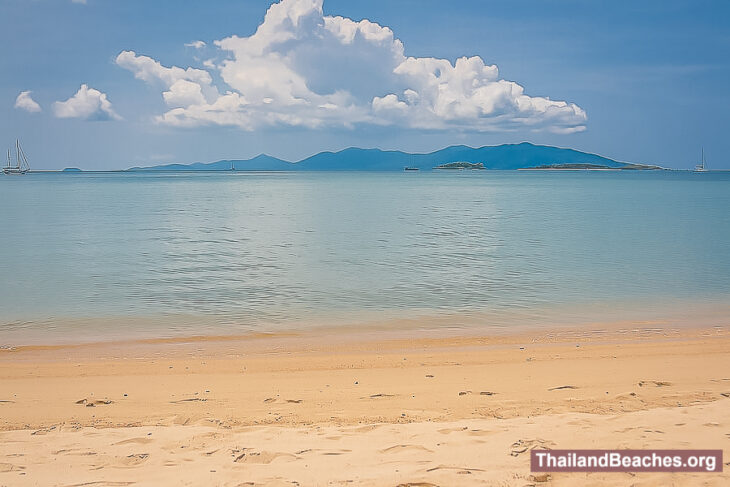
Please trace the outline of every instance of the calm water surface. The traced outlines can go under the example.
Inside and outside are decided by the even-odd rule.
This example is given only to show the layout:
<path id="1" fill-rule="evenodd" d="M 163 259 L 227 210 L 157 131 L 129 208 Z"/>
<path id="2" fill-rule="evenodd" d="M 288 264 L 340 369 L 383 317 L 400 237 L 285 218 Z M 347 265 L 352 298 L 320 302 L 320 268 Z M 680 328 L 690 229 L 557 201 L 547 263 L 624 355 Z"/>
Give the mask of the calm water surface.
<path id="1" fill-rule="evenodd" d="M 591 306 L 610 309 L 628 302 L 659 306 L 677 300 L 727 302 L 730 297 L 730 173 L 632 172 L 515 172 L 487 171 L 445 173 L 186 173 L 34 174 L 0 178 L 0 344 L 134 336 L 265 331 L 325 322 L 340 324 L 418 315 L 516 314 L 539 321 L 541 310 L 552 307 Z"/>

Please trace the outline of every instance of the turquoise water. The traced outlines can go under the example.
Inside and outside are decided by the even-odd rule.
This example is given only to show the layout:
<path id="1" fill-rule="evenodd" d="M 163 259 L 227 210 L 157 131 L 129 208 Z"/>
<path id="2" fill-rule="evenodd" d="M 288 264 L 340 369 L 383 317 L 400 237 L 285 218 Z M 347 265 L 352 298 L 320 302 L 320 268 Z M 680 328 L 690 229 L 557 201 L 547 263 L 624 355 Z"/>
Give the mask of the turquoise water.
<path id="1" fill-rule="evenodd" d="M 335 324 L 421 315 L 493 314 L 515 311 L 539 320 L 541 309 L 565 306 L 615 307 L 617 303 L 661 303 L 692 299 L 726 302 L 730 296 L 730 173 L 638 172 L 520 172 L 485 171 L 445 173 L 159 173 L 33 174 L 0 178 L 0 344 L 113 337 L 263 331 L 327 322 Z"/>

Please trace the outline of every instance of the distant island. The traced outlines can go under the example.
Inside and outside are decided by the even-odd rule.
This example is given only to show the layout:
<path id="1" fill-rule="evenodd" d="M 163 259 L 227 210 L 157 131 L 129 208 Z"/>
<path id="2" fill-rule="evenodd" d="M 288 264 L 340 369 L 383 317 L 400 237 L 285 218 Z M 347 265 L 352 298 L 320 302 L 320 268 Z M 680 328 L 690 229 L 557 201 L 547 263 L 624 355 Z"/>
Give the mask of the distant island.
<path id="1" fill-rule="evenodd" d="M 210 163 L 170 164 L 147 167 L 133 167 L 127 171 L 330 171 L 403 171 L 404 167 L 428 171 L 436 169 L 460 169 L 464 168 L 498 170 L 537 169 L 663 169 L 657 166 L 621 162 L 598 155 L 570 149 L 524 143 L 474 148 L 462 145 L 456 145 L 425 154 L 375 149 L 350 148 L 335 152 L 322 152 L 299 161 L 291 162 L 263 154 L 247 160 L 223 160 Z"/>
<path id="2" fill-rule="evenodd" d="M 485 169 L 484 164 L 481 162 L 476 163 L 464 162 L 450 162 L 452 163 L 447 163 L 434 167 L 434 169 L 455 170 L 470 169 L 477 170 L 481 170 Z"/>
<path id="3" fill-rule="evenodd" d="M 78 168 L 74 167 L 67 167 L 62 170 L 62 172 L 82 172 L 82 170 Z"/>
<path id="4" fill-rule="evenodd" d="M 567 164 L 563 164 L 543 165 L 530 168 L 523 168 L 526 170 L 660 170 L 664 168 L 658 166 L 635 164 L 631 164 L 627 163 L 618 168 L 604 165 L 580 163 L 571 163 Z"/>

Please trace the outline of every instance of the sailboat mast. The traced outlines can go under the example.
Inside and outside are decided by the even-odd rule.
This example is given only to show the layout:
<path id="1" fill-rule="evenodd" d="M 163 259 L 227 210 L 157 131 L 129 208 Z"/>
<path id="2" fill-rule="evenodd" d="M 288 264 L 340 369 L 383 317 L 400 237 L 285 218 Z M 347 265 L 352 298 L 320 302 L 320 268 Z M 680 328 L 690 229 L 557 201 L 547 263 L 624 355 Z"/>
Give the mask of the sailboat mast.
<path id="1" fill-rule="evenodd" d="M 22 148 L 19 145 L 21 159 L 18 162 L 19 167 L 22 167 L 22 169 L 26 170 L 26 171 L 30 169 L 27 159 L 27 157 L 24 152 Z"/>

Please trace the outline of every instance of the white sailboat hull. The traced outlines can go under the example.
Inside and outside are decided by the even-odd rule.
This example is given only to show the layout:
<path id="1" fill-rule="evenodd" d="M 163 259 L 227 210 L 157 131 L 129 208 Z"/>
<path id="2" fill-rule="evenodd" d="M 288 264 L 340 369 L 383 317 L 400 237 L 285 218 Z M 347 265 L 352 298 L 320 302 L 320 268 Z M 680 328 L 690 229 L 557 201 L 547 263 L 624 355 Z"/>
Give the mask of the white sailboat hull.
<path id="1" fill-rule="evenodd" d="M 28 172 L 28 170 L 27 169 L 9 168 L 5 167 L 7 168 L 3 168 L 3 173 L 6 174 L 12 175 L 13 174 L 24 174 Z"/>

